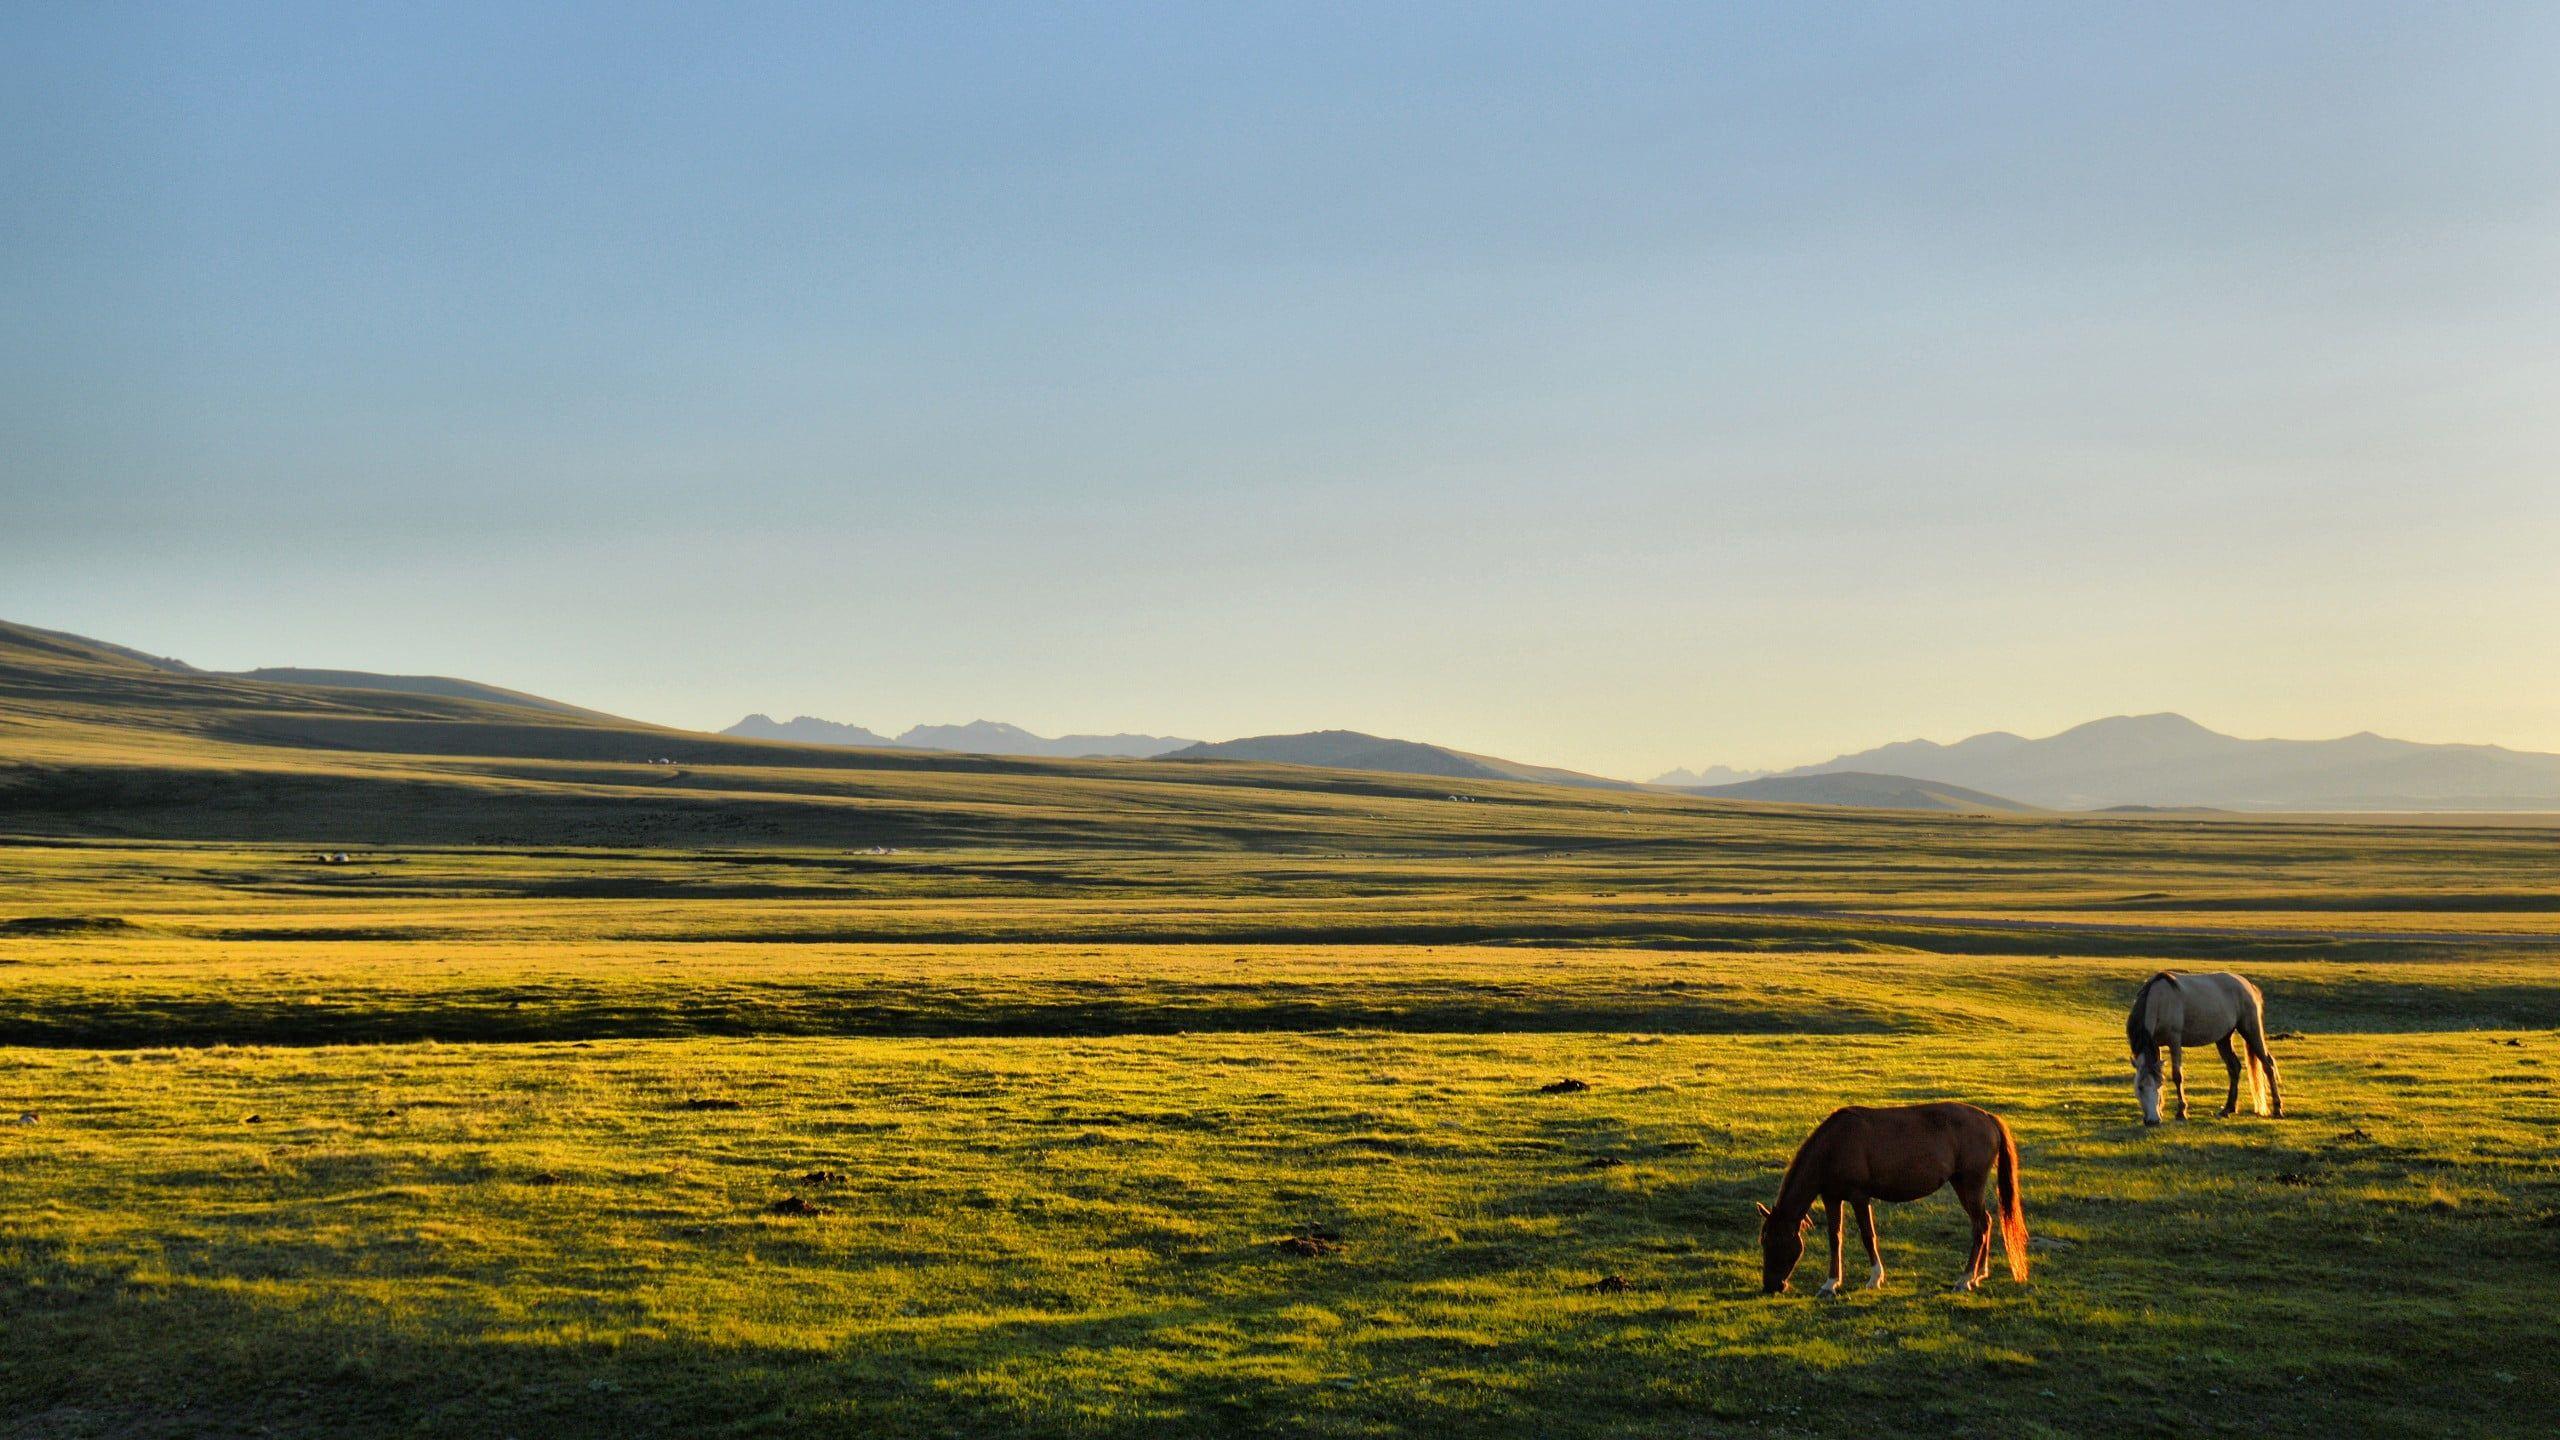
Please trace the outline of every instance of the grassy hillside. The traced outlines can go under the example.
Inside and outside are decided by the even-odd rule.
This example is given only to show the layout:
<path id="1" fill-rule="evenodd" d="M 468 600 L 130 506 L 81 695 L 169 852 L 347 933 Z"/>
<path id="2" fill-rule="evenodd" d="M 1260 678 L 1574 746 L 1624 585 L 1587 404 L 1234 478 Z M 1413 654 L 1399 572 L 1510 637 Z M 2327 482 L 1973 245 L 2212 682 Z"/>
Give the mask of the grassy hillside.
<path id="1" fill-rule="evenodd" d="M 1466 781 L 1518 781 L 1593 789 L 1632 790 L 1640 788 L 1629 782 L 1454 750 L 1443 746 L 1339 730 L 1190 744 L 1159 757 L 1176 760 L 1218 760 L 1275 763 L 1430 776 Z"/>
<path id="2" fill-rule="evenodd" d="M 2031 811 L 2037 807 L 1964 787 L 1894 775 L 1853 772 L 1828 772 L 1816 775 L 1766 777 L 1718 786 L 1690 787 L 1689 793 L 1716 798 L 1791 804 L 1812 804 L 1926 811 L 2010 813 Z"/>
<path id="3" fill-rule="evenodd" d="M 491 702 L 500 705 L 573 714 L 608 723 L 627 724 L 616 717 L 542 697 L 479 682 L 440 676 L 396 675 L 371 672 L 300 667 L 264 667 L 236 673 L 242 678 L 255 681 L 341 689 L 373 690 L 432 695 Z"/>
<path id="4" fill-rule="evenodd" d="M 1517 1436 L 1871 1435 L 1880 1412 L 1936 1434 L 2504 1435 L 2560 1404 L 2544 1354 L 2560 1334 L 2535 1279 L 2560 1264 L 2560 900 L 2553 831 L 2516 826 L 1967 815 L 1783 806 L 1522 784 L 1215 761 L 1040 761 L 751 743 L 476 700 L 210 677 L 58 638 L 0 635 L 0 1123 L 0 1433 L 57 1437 L 458 1434 Z M 1964 1241 L 1951 1198 L 1883 1211 L 1889 1288 L 1836 1302 L 1757 1296 L 1752 1222 L 1795 1141 L 1834 1104 L 1968 1098 L 2006 1113 L 2024 1145 L 2034 1284 L 1947 1295 Z M 2292 1115 L 2141 1129 L 2122 1060 L 2121 1006 L 2158 965 L 2243 968 L 2266 988 Z M 2191 1073 L 2202 1114 L 2219 1104 L 2209 1051 Z"/>

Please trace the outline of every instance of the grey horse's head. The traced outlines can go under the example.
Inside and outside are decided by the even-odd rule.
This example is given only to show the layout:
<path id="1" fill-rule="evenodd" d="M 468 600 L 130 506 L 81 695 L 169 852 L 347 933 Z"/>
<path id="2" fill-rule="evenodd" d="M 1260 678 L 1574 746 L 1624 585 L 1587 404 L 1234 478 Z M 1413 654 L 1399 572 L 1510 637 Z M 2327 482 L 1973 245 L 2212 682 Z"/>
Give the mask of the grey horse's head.
<path id="1" fill-rule="evenodd" d="M 2159 1051 L 2153 1049 L 2148 1051 L 2136 1050 L 2131 1057 L 2135 1090 L 2146 1125 L 2161 1124 L 2161 1068 Z"/>

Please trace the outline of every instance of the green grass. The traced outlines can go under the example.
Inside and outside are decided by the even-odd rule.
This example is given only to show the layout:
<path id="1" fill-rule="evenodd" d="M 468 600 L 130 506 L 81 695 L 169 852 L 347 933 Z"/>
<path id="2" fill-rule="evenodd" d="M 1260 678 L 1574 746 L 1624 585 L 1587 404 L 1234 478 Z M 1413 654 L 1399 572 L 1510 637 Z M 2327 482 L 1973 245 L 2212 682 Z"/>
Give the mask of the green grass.
<path id="1" fill-rule="evenodd" d="M 21 1054 L 14 1084 L 42 1120 L 14 1129 L 0 1194 L 7 1211 L 8 1405 L 63 1434 L 286 1430 L 326 1433 L 774 1433 L 819 1425 L 879 1433 L 1684 1434 L 1721 1424 L 1776 1423 L 1795 1433 L 1870 1434 L 1878 1406 L 1951 1433 L 2492 1433 L 2553 1405 L 2548 1277 L 2560 1255 L 2550 1087 L 2560 1048 L 2548 1034 L 2324 1038 L 2285 1045 L 2295 1116 L 2141 1128 L 2097 1017 L 1927 1036 L 1209 1035 L 1032 1041 L 722 1040 Z M 1953 1093 L 1999 1108 L 2021 1134 L 2038 1270 L 2032 1287 L 1946 1293 L 1965 1241 L 1951 1198 L 1884 1209 L 1889 1288 L 1840 1302 L 1757 1296 L 1751 1200 L 1769 1197 L 1788 1148 L 1834 1099 L 1888 1101 Z M 1340 1254 L 1302 1259 L 1276 1243 L 1312 1222 L 1343 1236 Z M 829 1211 L 797 1219 L 763 1212 L 793 1194 Z M 1557 1076 L 1587 1079 L 1588 1094 L 1539 1094 Z"/>
<path id="2" fill-rule="evenodd" d="M 1952 817 L 1807 811 L 1511 786 L 1243 766 L 1007 761 L 754 746 L 455 701 L 197 680 L 50 652 L 0 665 L 0 1123 L 0 1192 L 0 1436 L 491 1435 L 1390 1436 L 2542 1434 L 2560 1402 L 2548 1356 L 2560 1343 L 2560 897 L 2551 830 L 2483 824 Z M 1882 1209 L 1890 1287 L 1839 1301 L 1758 1296 L 1754 1213 L 1798 1139 L 1834 1105 L 1940 1098 L 1998 1109 L 2021 1137 L 2035 1282 L 1948 1294 L 1966 1236 L 1952 1197 Z M 2134 984 L 2160 965 L 2242 968 L 2266 988 L 2291 1117 L 2218 1121 L 2219 1064 L 2198 1056 L 2193 1124 L 2140 1127 L 2119 1028 Z M 1332 1254 L 1283 1248 L 1311 1226 L 1341 1237 Z"/>

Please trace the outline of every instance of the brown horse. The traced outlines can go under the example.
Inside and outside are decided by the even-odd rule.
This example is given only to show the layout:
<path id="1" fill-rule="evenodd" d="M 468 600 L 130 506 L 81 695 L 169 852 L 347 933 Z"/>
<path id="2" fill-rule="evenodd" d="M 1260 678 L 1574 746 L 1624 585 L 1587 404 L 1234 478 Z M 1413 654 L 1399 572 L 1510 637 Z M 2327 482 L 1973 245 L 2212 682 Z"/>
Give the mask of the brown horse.
<path id="1" fill-rule="evenodd" d="M 1816 1198 L 1824 1203 L 1830 1236 L 1830 1275 L 1819 1294 L 1834 1295 L 1842 1283 L 1842 1202 L 1854 1208 L 1871 1266 L 1868 1288 L 1881 1288 L 1884 1278 L 1872 1201 L 1907 1202 L 1922 1198 L 1951 1183 L 1972 1221 L 1973 1241 L 1968 1267 L 1955 1288 L 1971 1292 L 1989 1273 L 1991 1213 L 1984 1203 L 1985 1181 L 1996 1167 L 2002 1244 L 2014 1280 L 2028 1280 L 2028 1239 L 2019 1190 L 2017 1148 L 2002 1119 L 1970 1104 L 1944 1102 L 1896 1108 L 1846 1107 L 1832 1112 L 1801 1145 L 1784 1176 L 1776 1208 L 1760 1205 L 1764 1293 L 1783 1292 L 1802 1255 Z"/>

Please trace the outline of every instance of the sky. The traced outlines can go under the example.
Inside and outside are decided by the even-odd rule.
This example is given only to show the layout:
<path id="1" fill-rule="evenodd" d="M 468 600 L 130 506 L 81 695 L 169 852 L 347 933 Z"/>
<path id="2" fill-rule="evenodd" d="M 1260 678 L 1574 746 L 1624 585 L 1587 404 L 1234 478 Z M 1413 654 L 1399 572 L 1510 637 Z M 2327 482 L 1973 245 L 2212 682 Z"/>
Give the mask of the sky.
<path id="1" fill-rule="evenodd" d="M 220 667 L 287 664 L 460 675 L 689 728 L 804 712 L 884 730 L 986 717 L 1042 730 L 1234 736 L 1340 726 L 1639 779 L 1673 766 L 1796 764 L 1902 737 L 2052 731 L 2104 714 L 2173 710 L 2241 735 L 2385 734 L 2560 750 L 2560 16 L 2552 5 L 1621 5 L 7 6 L 0 13 L 0 615 Z"/>

